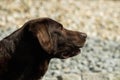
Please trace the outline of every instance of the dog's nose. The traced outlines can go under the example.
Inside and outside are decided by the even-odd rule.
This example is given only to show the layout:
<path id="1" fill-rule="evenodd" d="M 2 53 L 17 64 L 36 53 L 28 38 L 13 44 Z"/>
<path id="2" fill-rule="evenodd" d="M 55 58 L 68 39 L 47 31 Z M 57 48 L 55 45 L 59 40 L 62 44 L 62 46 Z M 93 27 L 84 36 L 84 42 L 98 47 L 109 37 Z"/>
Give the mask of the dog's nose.
<path id="1" fill-rule="evenodd" d="M 81 37 L 84 39 L 88 38 L 87 37 L 87 34 L 83 33 L 81 33 Z"/>

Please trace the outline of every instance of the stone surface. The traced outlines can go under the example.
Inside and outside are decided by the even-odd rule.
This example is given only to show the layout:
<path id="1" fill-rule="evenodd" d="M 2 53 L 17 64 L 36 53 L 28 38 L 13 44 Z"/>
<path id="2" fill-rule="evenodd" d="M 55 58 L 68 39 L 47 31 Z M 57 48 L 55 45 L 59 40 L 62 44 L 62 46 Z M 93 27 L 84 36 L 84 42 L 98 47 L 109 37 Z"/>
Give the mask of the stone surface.
<path id="1" fill-rule="evenodd" d="M 95 80 L 93 79 L 100 80 L 120 80 L 119 74 L 120 70 L 120 1 L 118 0 L 49 0 L 28 0 L 30 1 L 24 0 L 0 0 L 0 40 L 11 33 L 15 30 L 22 26 L 25 22 L 31 19 L 41 17 L 49 17 L 54 19 L 58 21 L 63 24 L 65 28 L 67 28 L 71 30 L 75 30 L 83 32 L 86 32 L 88 36 L 87 41 L 85 46 L 82 50 L 81 54 L 75 57 L 64 60 L 57 59 L 53 59 L 50 63 L 49 69 L 48 70 L 43 80 L 79 80 L 91 80 L 89 79 Z"/>

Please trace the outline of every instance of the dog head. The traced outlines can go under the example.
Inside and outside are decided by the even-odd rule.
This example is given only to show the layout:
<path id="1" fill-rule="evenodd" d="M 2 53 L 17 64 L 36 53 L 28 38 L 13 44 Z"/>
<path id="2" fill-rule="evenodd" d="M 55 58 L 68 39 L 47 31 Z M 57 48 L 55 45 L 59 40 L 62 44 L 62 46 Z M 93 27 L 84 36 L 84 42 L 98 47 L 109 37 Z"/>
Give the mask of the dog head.
<path id="1" fill-rule="evenodd" d="M 80 47 L 81 49 L 84 45 L 86 40 L 87 35 L 85 33 L 74 31 L 68 30 L 64 28 L 62 24 L 61 24 L 56 21 L 49 18 L 44 18 L 40 19 L 32 20 L 30 22 L 29 32 L 30 30 L 38 40 L 43 49 L 52 57 L 50 58 L 59 58 L 63 59 L 67 58 L 72 57 L 79 54 L 80 52 Z"/>

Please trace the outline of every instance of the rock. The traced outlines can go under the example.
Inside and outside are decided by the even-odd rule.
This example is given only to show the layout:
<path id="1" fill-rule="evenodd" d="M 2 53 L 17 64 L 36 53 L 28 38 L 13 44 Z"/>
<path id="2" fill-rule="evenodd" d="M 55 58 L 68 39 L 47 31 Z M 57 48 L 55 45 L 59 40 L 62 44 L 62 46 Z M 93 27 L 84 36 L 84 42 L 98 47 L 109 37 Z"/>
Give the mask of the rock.
<path id="1" fill-rule="evenodd" d="M 82 80 L 81 77 L 81 75 L 75 74 L 63 74 L 62 77 L 62 79 L 57 79 L 60 80 Z"/>

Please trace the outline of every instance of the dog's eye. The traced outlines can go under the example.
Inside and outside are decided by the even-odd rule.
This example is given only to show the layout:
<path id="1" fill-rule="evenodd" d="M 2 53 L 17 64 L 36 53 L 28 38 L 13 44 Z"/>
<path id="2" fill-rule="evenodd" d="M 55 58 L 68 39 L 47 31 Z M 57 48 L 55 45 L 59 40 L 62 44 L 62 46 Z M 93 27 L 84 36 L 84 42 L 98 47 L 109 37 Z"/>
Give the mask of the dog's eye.
<path id="1" fill-rule="evenodd" d="M 63 27 L 60 23 L 58 28 L 60 29 L 58 30 L 63 30 Z"/>
<path id="2" fill-rule="evenodd" d="M 60 30 L 63 30 L 63 28 L 64 27 L 60 26 Z"/>
<path id="3" fill-rule="evenodd" d="M 59 31 L 55 31 L 54 34 L 58 34 L 56 35 L 61 36 L 61 33 Z"/>

